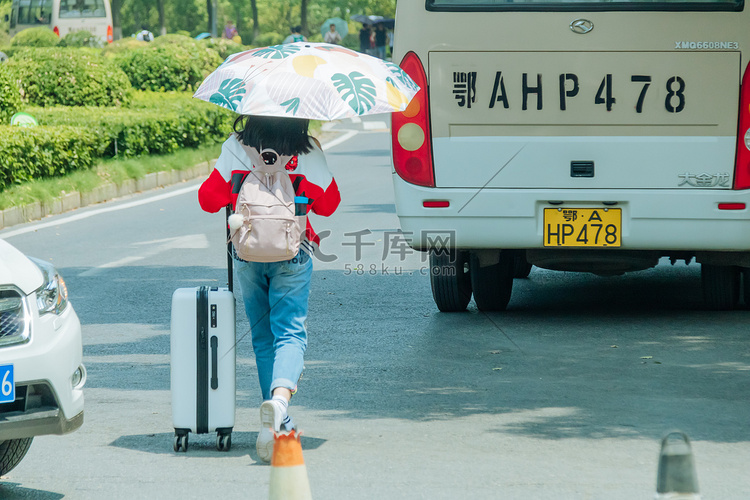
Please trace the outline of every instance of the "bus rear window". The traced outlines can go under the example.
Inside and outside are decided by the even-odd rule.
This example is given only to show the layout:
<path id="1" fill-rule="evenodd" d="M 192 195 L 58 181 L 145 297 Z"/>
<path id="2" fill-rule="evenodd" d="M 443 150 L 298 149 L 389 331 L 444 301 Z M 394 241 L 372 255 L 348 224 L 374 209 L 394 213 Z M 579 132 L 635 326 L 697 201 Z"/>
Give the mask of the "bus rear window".
<path id="1" fill-rule="evenodd" d="M 569 0 L 565 1 L 557 0 L 426 0 L 426 8 L 430 11 L 448 11 L 461 12 L 484 11 L 520 11 L 524 10 L 535 11 L 742 11 L 744 6 L 744 0 L 631 0 L 623 1 L 601 0 Z"/>
<path id="2" fill-rule="evenodd" d="M 94 17 L 106 18 L 106 12 L 104 2 L 104 0 L 61 0 L 60 5 L 59 18 Z"/>

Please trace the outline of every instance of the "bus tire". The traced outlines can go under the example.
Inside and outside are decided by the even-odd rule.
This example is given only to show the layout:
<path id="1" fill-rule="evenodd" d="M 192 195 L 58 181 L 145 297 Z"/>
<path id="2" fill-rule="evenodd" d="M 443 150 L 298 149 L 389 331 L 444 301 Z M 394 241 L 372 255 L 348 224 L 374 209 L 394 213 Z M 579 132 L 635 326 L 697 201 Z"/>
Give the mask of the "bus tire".
<path id="1" fill-rule="evenodd" d="M 471 281 L 475 303 L 480 311 L 504 311 L 511 297 L 515 267 L 515 256 L 513 252 L 501 250 L 498 263 L 483 267 L 480 267 L 478 256 L 474 253 L 471 254 L 470 266 L 471 270 Z"/>
<path id="2" fill-rule="evenodd" d="M 701 264 L 701 278 L 704 302 L 708 310 L 718 311 L 733 310 L 739 301 L 740 291 L 740 269 L 734 266 L 726 266 L 707 264 Z"/>
<path id="3" fill-rule="evenodd" d="M 430 254 L 430 280 L 433 297 L 438 309 L 442 312 L 460 312 L 465 311 L 472 295 L 469 260 L 469 252 L 458 250 L 436 252 L 431 249 Z"/>
<path id="4" fill-rule="evenodd" d="M 750 268 L 742 268 L 741 272 L 743 288 L 744 302 L 747 307 L 750 308 Z"/>
<path id="5" fill-rule="evenodd" d="M 527 261 L 525 255 L 525 251 L 522 250 L 517 252 L 514 261 L 514 278 L 521 279 L 528 277 L 532 268 L 532 264 Z"/>

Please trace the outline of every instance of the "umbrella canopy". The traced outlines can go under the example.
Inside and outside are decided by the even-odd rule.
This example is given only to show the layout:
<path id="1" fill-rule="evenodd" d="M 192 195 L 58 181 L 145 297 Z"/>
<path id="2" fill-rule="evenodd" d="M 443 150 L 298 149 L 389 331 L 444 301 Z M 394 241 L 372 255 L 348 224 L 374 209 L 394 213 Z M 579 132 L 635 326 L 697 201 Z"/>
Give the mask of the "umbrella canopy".
<path id="1" fill-rule="evenodd" d="M 355 15 L 350 17 L 354 22 L 359 22 L 365 25 L 370 25 L 383 24 L 386 28 L 393 29 L 395 25 L 395 20 L 391 18 L 386 18 L 382 16 L 370 15 Z"/>
<path id="2" fill-rule="evenodd" d="M 208 76 L 194 94 L 196 98 L 216 104 L 244 115 L 253 115 L 332 120 L 371 114 L 404 111 L 419 88 L 403 70 L 392 63 L 336 45 L 321 43 L 298 42 L 254 49 L 229 56 L 221 66 Z"/>
<path id="3" fill-rule="evenodd" d="M 344 20 L 338 17 L 333 17 L 335 18 L 330 18 L 324 21 L 320 29 L 322 35 L 325 36 L 326 32 L 330 31 L 330 25 L 334 24 L 337 32 L 341 35 L 342 38 L 348 34 L 348 23 Z"/>

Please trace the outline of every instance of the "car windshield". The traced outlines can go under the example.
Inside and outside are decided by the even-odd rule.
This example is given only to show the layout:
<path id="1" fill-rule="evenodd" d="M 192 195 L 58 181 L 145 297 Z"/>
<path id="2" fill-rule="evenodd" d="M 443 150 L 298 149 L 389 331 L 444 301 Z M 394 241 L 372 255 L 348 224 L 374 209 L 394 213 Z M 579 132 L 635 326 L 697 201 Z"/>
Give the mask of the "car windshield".
<path id="1" fill-rule="evenodd" d="M 437 11 L 491 11 L 514 10 L 565 11 L 604 10 L 651 11 L 655 10 L 668 11 L 741 11 L 744 7 L 744 0 L 608 0 L 465 0 L 427 0 L 427 9 Z"/>

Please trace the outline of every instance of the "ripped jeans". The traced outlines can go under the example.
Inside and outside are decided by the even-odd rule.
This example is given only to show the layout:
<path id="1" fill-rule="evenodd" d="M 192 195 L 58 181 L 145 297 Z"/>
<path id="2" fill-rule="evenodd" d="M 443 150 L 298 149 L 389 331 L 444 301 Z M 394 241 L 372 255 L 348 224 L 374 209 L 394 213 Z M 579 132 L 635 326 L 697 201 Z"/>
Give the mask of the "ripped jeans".
<path id="1" fill-rule="evenodd" d="M 273 390 L 280 386 L 295 391 L 304 366 L 304 354 L 307 344 L 306 322 L 312 270 L 312 260 L 309 254 L 301 250 L 292 260 L 270 263 L 248 262 L 235 259 L 234 264 L 251 330 L 252 341 L 263 400 L 271 399 Z"/>

